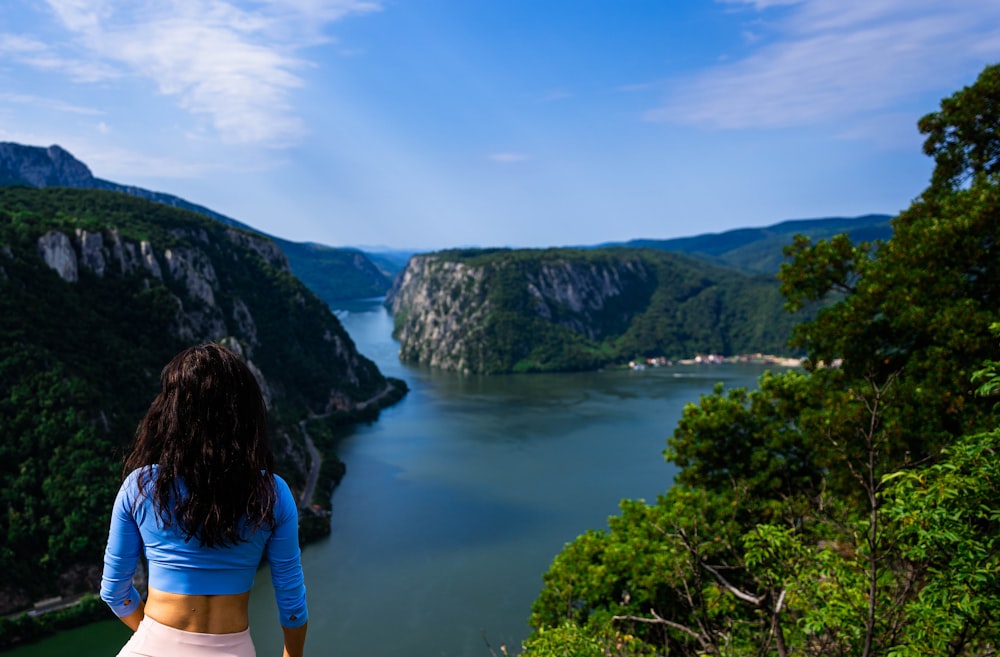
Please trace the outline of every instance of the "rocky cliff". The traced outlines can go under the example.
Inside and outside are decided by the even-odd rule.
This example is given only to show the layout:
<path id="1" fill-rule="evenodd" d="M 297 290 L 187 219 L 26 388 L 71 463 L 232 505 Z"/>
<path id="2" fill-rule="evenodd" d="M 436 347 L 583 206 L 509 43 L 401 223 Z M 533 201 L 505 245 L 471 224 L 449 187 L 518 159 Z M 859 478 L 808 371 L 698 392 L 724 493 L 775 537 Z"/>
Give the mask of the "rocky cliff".
<path id="1" fill-rule="evenodd" d="M 386 299 L 395 317 L 395 335 L 401 342 L 400 356 L 403 360 L 466 373 L 495 373 L 590 369 L 643 356 L 685 357 L 699 352 L 728 354 L 763 351 L 783 351 L 793 322 L 784 314 L 776 280 L 752 276 L 660 251 L 612 248 L 591 250 L 577 249 L 450 251 L 413 257 Z"/>
<path id="2" fill-rule="evenodd" d="M 89 589 L 103 544 L 107 513 L 117 485 L 121 450 L 157 389 L 159 370 L 180 348 L 203 341 L 219 341 L 242 353 L 261 383 L 270 410 L 272 439 L 280 472 L 300 491 L 311 463 L 298 423 L 302 418 L 371 411 L 402 396 L 404 384 L 384 377 L 372 362 L 360 354 L 328 306 L 293 276 L 284 253 L 268 238 L 213 221 L 200 215 L 112 192 L 61 188 L 0 188 L 0 491 L 8 512 L 0 518 L 0 570 L 6 574 L 0 589 L 0 611 L 36 595 Z"/>
<path id="3" fill-rule="evenodd" d="M 59 217 L 57 227 L 43 229 L 44 222 L 33 222 L 39 233 L 35 242 L 37 257 L 67 284 L 78 284 L 82 275 L 94 286 L 105 280 L 126 280 L 146 291 L 159 288 L 174 310 L 163 334 L 183 343 L 225 339 L 242 347 L 251 363 L 258 349 L 285 350 L 281 343 L 310 338 L 321 350 L 311 356 L 331 366 L 328 388 L 322 402 L 314 390 L 305 395 L 308 411 L 318 414 L 350 407 L 382 389 L 386 383 L 374 364 L 360 355 L 334 315 L 293 278 L 287 258 L 274 242 L 260 235 L 202 220 L 183 212 L 153 212 L 143 203 L 120 203 L 118 199 L 97 193 L 75 194 L 67 191 L 59 194 L 81 205 L 71 211 L 93 213 L 89 216 Z M 273 322 L 277 307 L 284 307 L 290 314 L 287 327 L 271 324 L 267 330 L 259 330 L 254 315 L 265 315 Z M 118 225 L 116 217 L 101 218 L 101 204 L 135 213 Z M 271 373 L 285 389 L 299 391 L 276 360 Z M 30 253 L 17 253 L 17 243 L 1 245 L 11 259 L 30 258 Z M 288 335 L 297 316 L 313 335 Z M 31 198 L 32 193 L 0 194 L 0 204 L 9 203 L 10 197 Z M 19 219 L 16 212 L 7 218 L 15 229 Z M 144 231 L 153 238 L 130 237 Z"/>

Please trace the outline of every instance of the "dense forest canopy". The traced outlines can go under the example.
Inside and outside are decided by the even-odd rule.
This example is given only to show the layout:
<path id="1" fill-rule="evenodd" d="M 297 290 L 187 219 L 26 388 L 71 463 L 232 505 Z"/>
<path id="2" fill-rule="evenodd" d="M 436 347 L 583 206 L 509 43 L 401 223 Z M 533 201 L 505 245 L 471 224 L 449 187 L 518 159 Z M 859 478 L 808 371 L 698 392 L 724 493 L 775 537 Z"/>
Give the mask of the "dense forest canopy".
<path id="1" fill-rule="evenodd" d="M 995 394 L 1000 390 L 1000 165 L 1000 67 L 994 65 L 918 123 L 936 170 L 926 191 L 892 222 L 893 236 L 885 242 L 854 244 L 845 236 L 816 241 L 801 236 L 786 252 L 792 260 L 781 269 L 782 286 L 790 308 L 827 300 L 815 318 L 796 327 L 794 343 L 809 354 L 805 370 L 763 376 L 756 391 L 718 389 L 686 409 L 664 455 L 682 468 L 675 485 L 653 504 L 626 500 L 606 530 L 588 532 L 566 546 L 549 568 L 530 620 L 535 631 L 524 646 L 524 655 L 938 655 L 996 655 L 1000 624 L 1000 440 Z"/>

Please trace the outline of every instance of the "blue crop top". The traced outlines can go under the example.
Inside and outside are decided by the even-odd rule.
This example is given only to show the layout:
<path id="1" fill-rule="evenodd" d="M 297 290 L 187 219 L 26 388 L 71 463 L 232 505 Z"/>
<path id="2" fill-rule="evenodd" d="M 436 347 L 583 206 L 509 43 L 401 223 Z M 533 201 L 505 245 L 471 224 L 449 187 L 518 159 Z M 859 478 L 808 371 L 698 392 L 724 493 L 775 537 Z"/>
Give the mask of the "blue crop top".
<path id="1" fill-rule="evenodd" d="M 200 546 L 197 538 L 186 542 L 176 522 L 165 529 L 149 495 L 139 495 L 137 480 L 140 469 L 131 473 L 122 484 L 114 504 L 104 562 L 101 597 L 119 617 L 127 616 L 138 608 L 140 598 L 131 581 L 143 550 L 148 562 L 148 586 L 170 593 L 196 595 L 240 594 L 250 590 L 262 556 L 266 556 L 277 603 L 281 625 L 290 628 L 302 626 L 308 618 L 298 539 L 298 512 L 294 498 L 286 482 L 275 474 L 276 504 L 274 513 L 276 525 L 273 531 L 266 526 L 245 536 L 248 540 L 237 544 L 210 548 Z M 154 477 L 157 466 L 152 466 Z"/>

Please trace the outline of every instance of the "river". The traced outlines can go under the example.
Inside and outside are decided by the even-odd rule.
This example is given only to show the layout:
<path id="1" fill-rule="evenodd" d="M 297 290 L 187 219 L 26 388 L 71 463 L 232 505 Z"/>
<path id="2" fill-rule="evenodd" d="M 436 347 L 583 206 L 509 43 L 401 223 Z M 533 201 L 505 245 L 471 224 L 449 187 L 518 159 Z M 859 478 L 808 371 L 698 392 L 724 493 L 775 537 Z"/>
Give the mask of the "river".
<path id="1" fill-rule="evenodd" d="M 348 474 L 334 494 L 331 537 L 303 549 L 310 613 L 307 654 L 341 657 L 488 657 L 506 644 L 514 654 L 529 631 L 527 619 L 548 565 L 564 544 L 589 529 L 602 529 L 622 498 L 653 500 L 670 486 L 676 470 L 661 455 L 685 404 L 695 402 L 719 380 L 730 386 L 755 386 L 763 365 L 690 365 L 574 374 L 466 377 L 399 364 L 391 335 L 392 319 L 376 299 L 338 306 L 336 312 L 361 351 L 389 375 L 405 379 L 412 390 L 399 404 L 382 412 L 378 421 L 346 430 L 339 450 Z M 8 654 L 18 657 L 63 654 L 85 657 L 115 654 L 128 632 L 115 620 L 67 632 Z M 251 626 L 259 655 L 281 655 L 281 636 L 267 574 L 260 572 L 251 601 Z"/>

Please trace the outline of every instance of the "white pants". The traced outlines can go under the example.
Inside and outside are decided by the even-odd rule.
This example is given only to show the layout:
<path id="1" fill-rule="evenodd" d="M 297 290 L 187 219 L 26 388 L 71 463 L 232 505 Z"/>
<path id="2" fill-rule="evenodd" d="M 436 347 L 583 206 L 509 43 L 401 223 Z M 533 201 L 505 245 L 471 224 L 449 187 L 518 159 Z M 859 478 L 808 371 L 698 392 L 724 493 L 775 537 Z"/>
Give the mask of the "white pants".
<path id="1" fill-rule="evenodd" d="M 219 634 L 196 633 L 177 629 L 157 622 L 147 616 L 141 621 L 137 630 L 117 655 L 121 657 L 256 657 L 256 653 L 249 629 L 237 633 Z"/>

